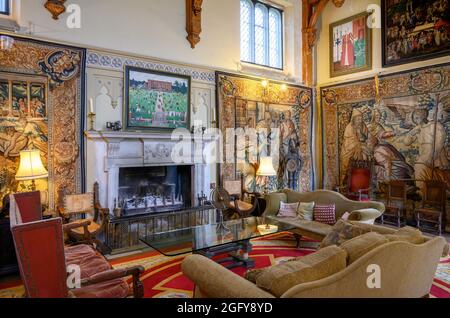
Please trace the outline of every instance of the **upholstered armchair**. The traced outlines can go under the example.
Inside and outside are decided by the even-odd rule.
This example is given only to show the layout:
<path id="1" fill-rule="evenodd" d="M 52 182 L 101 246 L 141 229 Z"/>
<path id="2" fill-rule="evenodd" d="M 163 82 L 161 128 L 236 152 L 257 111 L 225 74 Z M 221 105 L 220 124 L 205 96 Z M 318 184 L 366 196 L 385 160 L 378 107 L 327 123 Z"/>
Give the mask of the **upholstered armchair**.
<path id="1" fill-rule="evenodd" d="M 359 201 L 370 201 L 373 189 L 372 185 L 374 176 L 373 169 L 374 165 L 373 161 L 351 160 L 350 163 L 349 169 L 347 173 L 347 184 L 342 186 L 337 187 L 337 191 L 352 200 Z"/>
<path id="2" fill-rule="evenodd" d="M 78 194 L 64 194 L 65 190 L 60 191 L 60 203 L 63 202 L 58 208 L 59 215 L 61 216 L 66 223 L 75 223 L 86 224 L 85 221 L 89 221 L 89 225 L 84 225 L 83 228 L 77 227 L 74 228 L 68 232 L 69 237 L 76 242 L 83 241 L 94 243 L 100 251 L 107 253 L 109 250 L 99 239 L 100 236 L 107 231 L 109 220 L 109 209 L 101 207 L 98 200 L 99 194 L 99 187 L 98 183 L 94 183 L 94 190 L 92 193 Z"/>
<path id="3" fill-rule="evenodd" d="M 64 225 L 61 218 L 55 218 L 43 220 L 36 207 L 40 206 L 39 192 L 11 196 L 10 216 L 11 228 L 22 280 L 25 287 L 26 296 L 32 298 L 65 298 L 69 297 L 88 298 L 119 298 L 131 296 L 138 297 L 143 297 L 143 286 L 139 279 L 144 270 L 141 266 L 132 267 L 115 271 L 107 260 L 91 246 L 83 244 L 72 246 L 65 246 L 63 241 L 64 231 L 72 230 L 85 225 L 73 223 Z M 68 275 L 73 273 L 74 264 L 80 270 L 79 285 L 72 279 L 68 279 Z M 128 276 L 132 276 L 132 287 L 127 282 Z M 73 286 L 68 285 L 68 281 L 74 282 Z"/>

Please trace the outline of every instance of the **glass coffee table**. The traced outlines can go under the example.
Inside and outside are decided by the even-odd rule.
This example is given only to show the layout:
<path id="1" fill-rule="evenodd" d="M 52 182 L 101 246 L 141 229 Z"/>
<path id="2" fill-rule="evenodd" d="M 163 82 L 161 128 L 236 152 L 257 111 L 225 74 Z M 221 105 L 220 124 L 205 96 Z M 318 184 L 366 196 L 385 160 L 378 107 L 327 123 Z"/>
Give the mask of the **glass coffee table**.
<path id="1" fill-rule="evenodd" d="M 214 260 L 219 263 L 228 263 L 225 267 L 230 268 L 242 266 L 249 268 L 254 267 L 254 261 L 249 257 L 249 253 L 252 249 L 251 239 L 262 237 L 295 229 L 295 227 L 290 225 L 278 222 L 269 218 L 253 217 L 243 219 L 228 221 L 218 224 L 212 224 L 199 226 L 157 234 L 142 235 L 139 239 L 145 244 L 166 256 L 177 256 L 190 253 L 199 254 L 203 255 L 211 259 L 217 255 L 228 254 L 228 257 Z"/>

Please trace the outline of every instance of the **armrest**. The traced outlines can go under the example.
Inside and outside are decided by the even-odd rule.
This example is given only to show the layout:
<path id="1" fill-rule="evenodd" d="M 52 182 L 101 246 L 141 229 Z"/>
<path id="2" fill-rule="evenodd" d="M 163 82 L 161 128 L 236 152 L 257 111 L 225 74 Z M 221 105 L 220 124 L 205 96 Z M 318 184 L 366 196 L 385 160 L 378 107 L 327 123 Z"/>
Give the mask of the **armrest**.
<path id="1" fill-rule="evenodd" d="M 241 277 L 213 261 L 203 256 L 197 255 L 190 255 L 182 262 L 182 270 L 185 275 L 196 284 L 202 293 L 212 298 L 273 298 L 275 297 L 259 288 L 254 284 Z"/>
<path id="2" fill-rule="evenodd" d="M 133 293 L 135 298 L 139 298 L 143 297 L 144 292 L 142 283 L 139 278 L 140 275 L 144 273 L 145 269 L 141 266 L 137 266 L 128 268 L 121 269 L 109 270 L 92 276 L 84 279 L 80 282 L 82 286 L 86 286 L 100 283 L 120 278 L 124 278 L 128 276 L 133 276 Z"/>
<path id="3" fill-rule="evenodd" d="M 91 223 L 91 221 L 87 220 L 85 220 L 81 222 L 74 222 L 66 224 L 63 224 L 63 230 L 67 232 L 68 231 L 78 228 L 83 227 L 87 228 Z"/>
<path id="4" fill-rule="evenodd" d="M 279 210 L 280 206 L 280 202 L 287 202 L 287 195 L 284 193 L 272 193 L 265 196 L 263 197 L 266 201 L 266 208 L 263 214 L 263 216 L 273 216 L 277 214 Z"/>
<path id="5" fill-rule="evenodd" d="M 100 204 L 96 203 L 98 204 L 95 204 L 94 208 L 98 210 L 102 215 L 102 216 L 106 216 L 109 215 L 109 208 L 103 208 Z"/>
<path id="6" fill-rule="evenodd" d="M 374 220 L 376 219 L 382 215 L 382 214 L 383 213 L 376 209 L 371 208 L 367 208 L 365 209 L 361 209 L 352 211 L 350 214 L 349 219 L 353 219 L 363 223 L 369 223 L 373 224 Z"/>

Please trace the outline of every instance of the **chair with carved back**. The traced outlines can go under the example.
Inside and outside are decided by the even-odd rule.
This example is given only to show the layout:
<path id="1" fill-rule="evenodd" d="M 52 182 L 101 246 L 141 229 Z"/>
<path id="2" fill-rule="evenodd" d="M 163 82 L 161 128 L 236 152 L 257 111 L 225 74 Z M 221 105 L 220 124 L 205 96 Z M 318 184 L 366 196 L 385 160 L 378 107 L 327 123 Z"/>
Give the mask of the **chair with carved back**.
<path id="1" fill-rule="evenodd" d="M 407 186 L 406 182 L 399 180 L 391 180 L 387 182 L 386 191 L 386 199 L 385 212 L 381 216 L 381 224 L 393 224 L 399 227 L 406 223 L 407 194 Z"/>
<path id="2" fill-rule="evenodd" d="M 358 160 L 353 160 L 353 158 L 350 162 L 349 168 L 347 172 L 347 184 L 339 187 L 338 186 L 336 190 L 351 200 L 360 201 L 370 201 L 372 196 L 373 187 L 374 179 L 374 161 Z"/>
<path id="3" fill-rule="evenodd" d="M 260 197 L 260 193 L 250 192 L 245 189 L 243 185 L 243 179 L 242 176 L 239 180 L 225 181 L 223 183 L 223 188 L 230 194 L 231 200 L 230 204 L 228 208 L 224 213 L 225 219 L 241 218 L 245 218 L 250 216 L 257 212 L 258 208 L 258 198 Z"/>
<path id="4" fill-rule="evenodd" d="M 446 222 L 446 206 L 447 196 L 446 192 L 447 188 L 445 183 L 440 181 L 424 181 L 424 186 L 421 204 L 415 210 L 417 226 L 420 230 L 436 230 L 439 236 L 441 234 Z"/>
<path id="5" fill-rule="evenodd" d="M 64 246 L 64 232 L 76 227 L 84 226 L 79 224 L 63 224 L 61 217 L 43 220 L 36 207 L 40 207 L 40 196 L 38 191 L 33 193 L 11 195 L 10 218 L 11 229 L 21 276 L 25 289 L 27 297 L 36 298 L 64 298 L 69 297 L 92 298 L 98 297 L 105 298 L 126 297 L 130 296 L 143 297 L 143 286 L 138 277 L 143 273 L 144 269 L 139 266 L 118 270 L 114 270 L 105 258 L 91 246 L 83 244 L 74 246 Z M 80 285 L 68 286 L 68 266 L 78 265 L 80 276 Z M 133 288 L 129 286 L 125 280 L 128 276 L 132 276 L 133 282 Z"/>
<path id="6" fill-rule="evenodd" d="M 66 189 L 61 189 L 59 193 L 60 203 L 58 209 L 59 214 L 66 223 L 79 223 L 88 220 L 90 223 L 85 230 L 78 228 L 73 229 L 68 233 L 70 238 L 77 242 L 78 241 L 89 241 L 95 244 L 100 251 L 104 253 L 109 253 L 110 249 L 104 245 L 99 238 L 102 235 L 106 233 L 109 222 L 109 209 L 101 207 L 99 200 L 99 186 L 97 182 L 94 185 L 94 190 L 92 193 L 78 194 L 67 194 Z"/>

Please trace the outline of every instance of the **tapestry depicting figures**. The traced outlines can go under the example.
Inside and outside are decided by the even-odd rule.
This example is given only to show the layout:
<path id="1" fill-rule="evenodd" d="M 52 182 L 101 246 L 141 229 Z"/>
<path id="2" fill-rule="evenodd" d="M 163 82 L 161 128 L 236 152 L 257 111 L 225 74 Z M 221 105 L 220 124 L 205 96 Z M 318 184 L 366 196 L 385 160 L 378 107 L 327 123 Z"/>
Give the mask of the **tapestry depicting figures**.
<path id="1" fill-rule="evenodd" d="M 84 63 L 86 50 L 77 48 L 57 45 L 15 37 L 13 48 L 0 50 L 0 202 L 12 192 L 30 191 L 27 182 L 19 182 L 14 179 L 18 169 L 21 150 L 39 149 L 42 161 L 49 173 L 48 179 L 37 180 L 36 184 L 42 195 L 44 206 L 52 210 L 57 199 L 58 190 L 64 188 L 73 193 L 82 191 L 83 170 L 80 155 L 82 151 L 82 134 L 81 119 L 83 115 Z"/>
<path id="2" fill-rule="evenodd" d="M 379 79 L 374 78 L 357 82 L 321 88 L 321 103 L 323 111 L 324 147 L 324 188 L 332 189 L 345 182 L 350 160 L 375 160 L 376 181 L 381 182 L 390 179 L 425 180 L 436 180 L 445 182 L 450 190 L 450 64 L 386 76 Z M 423 191 L 423 182 L 415 182 L 409 190 Z"/>
<path id="3" fill-rule="evenodd" d="M 269 188 L 273 190 L 287 188 L 304 191 L 313 190 L 313 168 L 311 152 L 312 108 L 312 89 L 306 87 L 291 85 L 284 85 L 258 79 L 223 73 L 217 73 L 217 84 L 219 127 L 223 135 L 224 145 L 223 151 L 224 161 L 220 166 L 221 182 L 237 180 L 243 177 L 245 190 L 261 192 L 266 181 L 256 175 L 261 157 L 271 157 L 277 176 L 269 178 Z M 241 139 L 244 134 L 245 138 Z"/>

